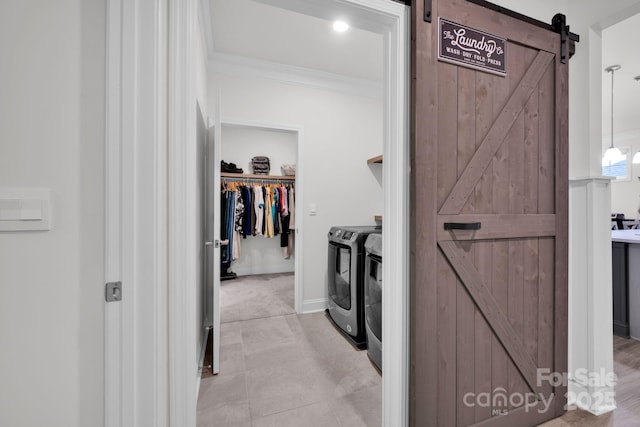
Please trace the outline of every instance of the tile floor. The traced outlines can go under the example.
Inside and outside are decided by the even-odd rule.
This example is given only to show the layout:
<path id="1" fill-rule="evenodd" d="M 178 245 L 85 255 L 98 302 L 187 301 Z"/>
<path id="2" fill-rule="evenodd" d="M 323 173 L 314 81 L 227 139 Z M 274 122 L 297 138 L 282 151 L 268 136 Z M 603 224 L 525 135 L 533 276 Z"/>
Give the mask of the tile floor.
<path id="1" fill-rule="evenodd" d="M 262 290 L 247 292 L 238 285 L 250 287 L 249 281 L 223 282 L 222 295 L 230 302 L 248 298 L 265 299 L 265 287 L 272 287 L 271 296 L 283 300 L 271 305 L 278 309 L 273 313 L 244 309 L 256 301 L 248 301 L 223 307 L 223 315 L 227 319 L 241 318 L 245 320 L 223 323 L 221 327 L 221 374 L 203 378 L 197 409 L 197 427 L 263 427 L 267 426 L 324 427 L 377 427 L 381 425 L 381 377 L 366 356 L 366 351 L 355 350 L 335 329 L 323 313 L 300 315 L 293 314 L 293 297 L 282 289 L 293 284 L 292 275 L 265 275 L 252 277 L 253 282 Z M 610 427 L 640 426 L 640 342 L 614 337 L 614 368 L 618 378 L 616 389 L 617 411 L 597 417 L 580 410 L 569 411 L 564 416 L 543 425 L 551 427 L 577 426 Z"/>
<path id="2" fill-rule="evenodd" d="M 358 351 L 347 342 L 333 326 L 323 312 L 303 315 L 289 314 L 223 323 L 221 327 L 220 374 L 202 379 L 197 411 L 197 427 L 265 427 L 269 426 L 322 427 L 332 426 L 353 427 L 375 427 L 381 425 L 381 377 L 369 360 L 365 351 Z"/>

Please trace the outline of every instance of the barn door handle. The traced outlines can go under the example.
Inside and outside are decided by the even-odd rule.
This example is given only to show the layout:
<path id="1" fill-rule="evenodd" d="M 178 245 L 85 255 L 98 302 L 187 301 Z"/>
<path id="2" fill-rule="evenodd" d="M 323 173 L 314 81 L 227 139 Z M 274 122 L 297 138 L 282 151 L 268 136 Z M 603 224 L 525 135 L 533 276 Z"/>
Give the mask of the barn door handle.
<path id="1" fill-rule="evenodd" d="M 448 223 L 444 223 L 444 229 L 447 230 L 478 230 L 482 227 L 480 222 L 468 223 L 454 223 L 446 222 Z"/>

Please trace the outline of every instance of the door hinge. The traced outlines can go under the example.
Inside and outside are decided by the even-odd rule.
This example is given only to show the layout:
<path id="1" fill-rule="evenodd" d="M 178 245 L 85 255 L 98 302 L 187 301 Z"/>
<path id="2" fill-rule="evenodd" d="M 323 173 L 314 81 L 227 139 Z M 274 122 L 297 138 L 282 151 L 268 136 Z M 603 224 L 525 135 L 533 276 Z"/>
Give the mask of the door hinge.
<path id="1" fill-rule="evenodd" d="M 119 282 L 110 282 L 106 284 L 105 289 L 105 298 L 106 302 L 118 302 L 122 300 L 122 283 L 118 281 Z"/>

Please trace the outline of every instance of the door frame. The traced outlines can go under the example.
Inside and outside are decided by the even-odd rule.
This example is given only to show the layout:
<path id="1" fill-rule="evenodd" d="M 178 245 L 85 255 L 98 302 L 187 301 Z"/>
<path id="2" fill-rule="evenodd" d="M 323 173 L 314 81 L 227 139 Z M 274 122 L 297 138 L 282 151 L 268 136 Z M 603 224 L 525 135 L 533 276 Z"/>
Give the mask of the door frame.
<path id="1" fill-rule="evenodd" d="M 296 138 L 296 177 L 295 184 L 296 188 L 303 188 L 304 177 L 303 152 L 303 146 L 304 134 L 303 127 L 298 125 L 262 122 L 236 117 L 230 117 L 224 116 L 220 111 L 220 132 L 224 126 L 284 132 L 294 134 Z M 304 229 L 303 225 L 304 221 L 303 209 L 304 203 L 304 192 L 296 193 L 296 204 L 295 215 L 296 219 L 294 249 L 295 247 L 294 274 L 294 308 L 296 313 L 303 314 L 304 290 L 302 281 L 303 273 L 303 237 Z M 216 215 L 215 230 L 217 231 L 216 239 L 220 240 L 219 232 L 220 218 L 218 211 L 216 211 Z M 216 176 L 216 182 L 219 187 L 220 180 L 219 167 Z M 218 140 L 218 144 L 224 144 L 222 136 Z"/>
<path id="2" fill-rule="evenodd" d="M 168 397 L 169 393 L 168 342 L 168 314 L 169 286 L 167 262 L 168 250 L 167 232 L 168 222 L 167 199 L 168 130 L 166 124 L 168 104 L 167 69 L 169 0 L 106 0 L 106 79 L 105 168 L 105 281 L 122 283 L 122 301 L 105 303 L 105 359 L 104 426 L 109 427 L 134 427 L 143 421 L 156 426 L 169 425 Z"/>
<path id="3" fill-rule="evenodd" d="M 195 83 L 192 56 L 197 0 L 107 0 L 107 38 L 106 215 L 106 271 L 108 280 L 123 281 L 123 302 L 107 305 L 105 319 L 105 426 L 137 426 L 142 419 L 158 426 L 195 426 L 196 415 L 198 364 L 197 337 L 199 330 L 194 314 L 197 272 L 195 226 L 191 220 L 195 209 L 196 176 L 191 164 L 195 162 Z M 410 8 L 390 0 L 296 0 L 262 0 L 266 2 L 279 1 L 290 8 L 305 7 L 314 14 L 329 12 L 331 4 L 351 8 L 365 24 L 385 35 L 385 53 L 383 183 L 385 189 L 384 214 L 387 239 L 382 243 L 386 261 L 382 280 L 395 285 L 384 287 L 383 333 L 387 338 L 383 343 L 383 427 L 408 425 L 409 367 L 409 106 Z"/>

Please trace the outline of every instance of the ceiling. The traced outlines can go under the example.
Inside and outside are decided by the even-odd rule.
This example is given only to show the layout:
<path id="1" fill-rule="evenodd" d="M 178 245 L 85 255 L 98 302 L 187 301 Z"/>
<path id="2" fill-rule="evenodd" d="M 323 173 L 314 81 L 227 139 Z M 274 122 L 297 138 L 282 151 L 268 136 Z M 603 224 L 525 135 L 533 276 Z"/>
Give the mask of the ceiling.
<path id="1" fill-rule="evenodd" d="M 609 135 L 611 131 L 611 74 L 603 70 L 607 67 L 616 64 L 621 65 L 621 69 L 615 72 L 614 81 L 614 134 L 640 131 L 640 82 L 634 80 L 635 77 L 640 75 L 640 56 L 637 51 L 637 43 L 640 38 L 640 14 L 631 17 L 602 31 L 602 44 L 603 48 L 602 57 L 603 63 L 602 67 L 603 135 Z M 608 146 L 610 138 L 606 137 L 602 144 Z"/>
<path id="2" fill-rule="evenodd" d="M 358 79 L 379 82 L 383 79 L 383 38 L 380 34 L 352 27 L 344 33 L 337 33 L 332 29 L 333 22 L 251 0 L 205 0 L 209 3 L 204 9 L 210 19 L 208 34 L 209 57 L 214 60 L 217 54 L 232 55 L 325 72 Z M 338 17 L 348 22 L 350 18 L 346 13 Z"/>

